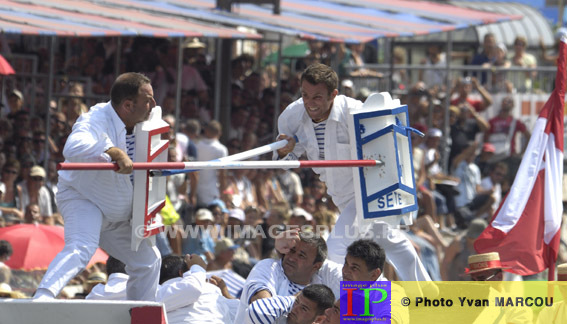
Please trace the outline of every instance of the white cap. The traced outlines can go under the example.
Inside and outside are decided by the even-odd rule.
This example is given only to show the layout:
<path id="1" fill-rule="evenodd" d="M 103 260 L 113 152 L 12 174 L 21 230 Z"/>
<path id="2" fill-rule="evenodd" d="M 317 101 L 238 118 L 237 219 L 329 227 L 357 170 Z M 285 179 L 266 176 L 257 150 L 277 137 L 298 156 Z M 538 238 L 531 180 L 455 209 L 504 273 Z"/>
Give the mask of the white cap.
<path id="1" fill-rule="evenodd" d="M 436 128 L 430 128 L 427 133 L 427 136 L 430 137 L 441 137 L 442 135 L 442 131 L 440 129 Z"/>
<path id="2" fill-rule="evenodd" d="M 230 209 L 229 212 L 229 217 L 231 217 L 239 220 L 243 222 L 245 222 L 245 214 L 243 210 L 239 208 L 234 208 L 236 209 Z"/>
<path id="3" fill-rule="evenodd" d="M 292 216 L 304 217 L 306 221 L 312 221 L 313 219 L 312 215 L 301 207 L 295 207 L 292 211 Z"/>
<path id="4" fill-rule="evenodd" d="M 195 215 L 197 220 L 201 221 L 202 220 L 208 220 L 214 222 L 214 219 L 213 214 L 207 209 L 203 208 L 198 210 L 197 211 Z"/>
<path id="5" fill-rule="evenodd" d="M 567 36 L 567 28 L 565 27 L 561 27 L 559 28 L 558 28 L 555 34 L 556 39 L 560 40 L 562 36 Z"/>
<path id="6" fill-rule="evenodd" d="M 353 88 L 353 81 L 349 79 L 346 79 L 341 82 L 342 87 Z"/>

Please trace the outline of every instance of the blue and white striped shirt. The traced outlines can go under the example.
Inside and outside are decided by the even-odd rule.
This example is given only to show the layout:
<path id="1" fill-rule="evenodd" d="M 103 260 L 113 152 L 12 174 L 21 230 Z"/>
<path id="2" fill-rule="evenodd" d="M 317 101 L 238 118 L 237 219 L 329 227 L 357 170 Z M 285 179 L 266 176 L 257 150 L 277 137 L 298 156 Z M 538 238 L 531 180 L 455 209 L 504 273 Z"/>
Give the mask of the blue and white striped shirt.
<path id="1" fill-rule="evenodd" d="M 249 306 L 246 311 L 246 324 L 287 324 L 287 316 L 292 308 L 296 298 L 295 296 L 274 296 L 276 297 L 258 299 Z"/>
<path id="2" fill-rule="evenodd" d="M 133 133 L 131 134 L 127 134 L 126 136 L 126 140 L 127 154 L 132 161 L 134 161 L 135 149 L 135 134 Z M 130 179 L 133 185 L 134 178 L 134 174 L 133 171 L 130 175 Z"/>
<path id="3" fill-rule="evenodd" d="M 324 161 L 325 157 L 324 150 L 326 121 L 325 121 L 318 123 L 314 123 L 313 121 L 313 125 L 318 145 L 319 149 L 319 159 Z"/>

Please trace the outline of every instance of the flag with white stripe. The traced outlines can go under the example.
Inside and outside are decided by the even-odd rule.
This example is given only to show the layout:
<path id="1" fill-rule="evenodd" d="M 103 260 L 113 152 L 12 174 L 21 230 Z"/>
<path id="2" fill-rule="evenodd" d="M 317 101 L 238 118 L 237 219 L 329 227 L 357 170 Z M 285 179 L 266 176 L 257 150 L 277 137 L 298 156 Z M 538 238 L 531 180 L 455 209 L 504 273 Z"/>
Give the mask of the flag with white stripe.
<path id="1" fill-rule="evenodd" d="M 502 263 L 511 267 L 508 271 L 522 275 L 535 274 L 549 268 L 549 275 L 552 281 L 559 247 L 561 222 L 563 213 L 562 198 L 564 109 L 566 68 L 567 38 L 563 37 L 560 44 L 560 54 L 558 58 L 555 88 L 539 115 L 532 133 L 529 143 L 510 191 L 493 218 L 489 226 L 474 243 L 475 249 L 480 253 L 499 252 Z"/>

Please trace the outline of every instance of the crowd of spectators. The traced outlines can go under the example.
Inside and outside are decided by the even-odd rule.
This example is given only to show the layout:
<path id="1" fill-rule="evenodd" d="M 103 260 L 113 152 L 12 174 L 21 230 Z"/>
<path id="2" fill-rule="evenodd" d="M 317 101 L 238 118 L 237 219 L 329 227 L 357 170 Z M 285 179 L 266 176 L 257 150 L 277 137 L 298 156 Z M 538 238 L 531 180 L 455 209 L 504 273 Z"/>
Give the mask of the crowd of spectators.
<path id="1" fill-rule="evenodd" d="M 484 74 L 464 75 L 447 90 L 442 47 L 437 45 L 428 48 L 425 65 L 438 68 L 422 72 L 418 83 L 404 85 L 408 90 L 401 97 L 402 103 L 407 104 L 412 125 L 427 135 L 422 139 L 412 134 L 415 177 L 418 186 L 420 212 L 408 233 L 433 280 L 455 280 L 472 251 L 472 243 L 486 225 L 509 187 L 530 135 L 528 127 L 511 113 L 519 107 L 511 95 L 496 103 L 491 95 L 496 91 L 511 93 L 515 90 L 531 88 L 532 71 L 512 83 L 499 69 L 490 79 Z M 337 209 L 326 192 L 325 184 L 309 169 L 282 170 L 255 169 L 251 170 L 210 170 L 170 176 L 167 185 L 168 202 L 173 206 L 168 212 L 168 230 L 158 237 L 158 246 L 163 255 L 200 254 L 210 271 L 230 269 L 245 279 L 254 264 L 275 254 L 273 236 L 252 236 L 238 228 L 252 230 L 258 227 L 266 234 L 270 227 L 298 226 L 314 228 L 325 237 L 331 230 L 337 215 Z M 164 118 L 173 128 L 177 124 L 179 132 L 170 131 L 169 161 L 213 160 L 248 150 L 273 141 L 278 131 L 273 129 L 276 78 L 272 68 L 254 69 L 258 64 L 252 55 L 244 54 L 232 60 L 231 124 L 224 128 L 213 118 L 212 109 L 214 94 L 214 65 L 204 43 L 195 38 L 184 45 L 180 119 L 174 119 L 177 46 L 165 40 L 137 38 L 123 45 L 124 59 L 119 70 L 142 72 L 151 78 L 157 104 L 162 107 Z M 89 109 L 83 98 L 87 94 L 107 95 L 114 77 L 116 46 L 109 40 L 85 39 L 71 44 L 70 52 L 75 54 L 66 62 L 58 55 L 58 70 L 71 79 L 78 76 L 90 78 L 92 87 L 86 90 L 82 83 L 62 82 L 58 90 L 67 94 L 63 99 L 50 103 L 49 134 L 43 118 L 45 109 L 29 109 L 26 91 L 15 84 L 6 93 L 0 117 L 0 228 L 20 223 L 39 223 L 60 227 L 63 221 L 58 212 L 54 197 L 57 190 L 56 164 L 64 160 L 62 154 L 66 138 L 78 117 Z M 508 54 L 505 47 L 488 34 L 479 53 L 472 60 L 472 65 L 536 67 L 536 57 L 525 52 L 526 38 L 518 37 L 514 43 L 514 53 Z M 323 62 L 339 55 L 345 63 L 364 64 L 364 45 L 338 51 L 314 44 L 309 55 L 295 63 L 299 68 L 315 61 Z M 284 68 L 280 111 L 300 96 L 299 74 Z M 362 100 L 369 94 L 363 89 L 354 89 L 349 77 L 361 76 L 382 77 L 361 68 L 343 76 L 342 91 Z M 498 106 L 498 115 L 486 117 L 485 110 L 492 105 Z M 397 71 L 397 83 L 409 82 L 405 71 Z M 403 51 L 395 49 L 396 62 L 404 63 Z M 193 235 L 187 235 L 189 226 L 199 228 Z M 0 277 L 6 283 L 14 282 L 8 274 Z M 396 278 L 393 270 L 385 269 L 389 278 Z M 448 130 L 443 123 L 445 117 L 450 121 Z"/>

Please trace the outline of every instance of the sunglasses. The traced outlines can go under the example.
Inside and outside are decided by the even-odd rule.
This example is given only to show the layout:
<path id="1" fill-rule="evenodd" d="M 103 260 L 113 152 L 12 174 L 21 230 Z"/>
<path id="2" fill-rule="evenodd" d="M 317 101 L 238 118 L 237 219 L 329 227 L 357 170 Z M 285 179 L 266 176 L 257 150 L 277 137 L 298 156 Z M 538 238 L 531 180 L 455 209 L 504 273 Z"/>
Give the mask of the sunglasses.
<path id="1" fill-rule="evenodd" d="M 15 175 L 19 173 L 15 170 L 5 170 L 2 172 L 9 174 L 15 174 Z"/>
<path id="2" fill-rule="evenodd" d="M 31 180 L 36 181 L 43 181 L 44 179 L 43 177 L 37 176 L 33 176 L 35 177 L 30 177 Z"/>

